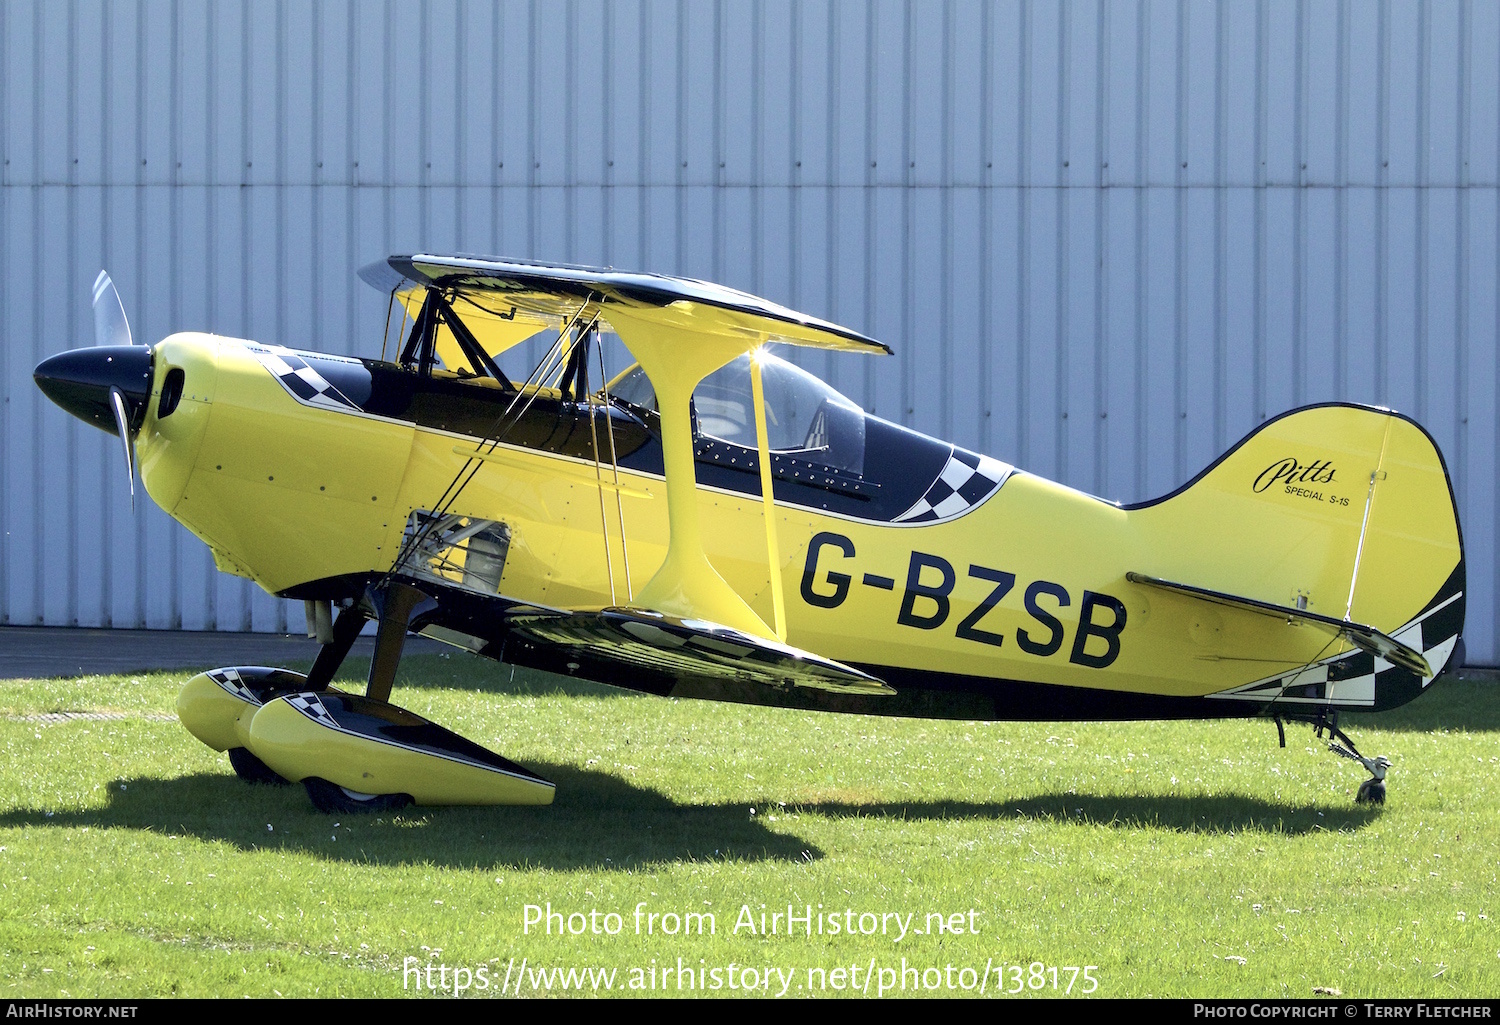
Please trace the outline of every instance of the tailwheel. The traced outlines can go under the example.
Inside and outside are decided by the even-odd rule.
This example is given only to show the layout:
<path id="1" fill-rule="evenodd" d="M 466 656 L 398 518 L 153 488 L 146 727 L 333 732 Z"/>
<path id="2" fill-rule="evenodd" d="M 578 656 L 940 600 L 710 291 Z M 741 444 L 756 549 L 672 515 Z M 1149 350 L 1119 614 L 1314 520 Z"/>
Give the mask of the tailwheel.
<path id="1" fill-rule="evenodd" d="M 286 786 L 291 782 L 269 768 L 264 762 L 245 747 L 235 747 L 228 750 L 229 759 L 236 774 L 242 780 L 254 784 Z"/>
<path id="2" fill-rule="evenodd" d="M 1383 777 L 1384 767 L 1380 767 L 1381 776 L 1367 780 L 1359 787 L 1356 797 L 1356 803 L 1384 804 L 1386 793 L 1386 785 Z M 1380 761 L 1385 761 L 1382 755 Z"/>
<path id="3" fill-rule="evenodd" d="M 314 806 L 322 813 L 365 813 L 400 810 L 413 802 L 412 796 L 403 793 L 385 794 L 367 794 L 347 789 L 319 777 L 307 777 L 302 781 Z"/>
<path id="4" fill-rule="evenodd" d="M 1366 757 L 1359 752 L 1350 738 L 1338 728 L 1335 712 L 1319 718 L 1314 724 L 1315 734 L 1321 739 L 1326 728 L 1332 738 L 1328 744 L 1328 750 L 1336 755 L 1359 763 L 1371 774 L 1371 778 L 1362 783 L 1356 793 L 1356 803 L 1365 804 L 1384 805 L 1386 796 L 1386 773 L 1393 763 L 1385 756 Z"/>

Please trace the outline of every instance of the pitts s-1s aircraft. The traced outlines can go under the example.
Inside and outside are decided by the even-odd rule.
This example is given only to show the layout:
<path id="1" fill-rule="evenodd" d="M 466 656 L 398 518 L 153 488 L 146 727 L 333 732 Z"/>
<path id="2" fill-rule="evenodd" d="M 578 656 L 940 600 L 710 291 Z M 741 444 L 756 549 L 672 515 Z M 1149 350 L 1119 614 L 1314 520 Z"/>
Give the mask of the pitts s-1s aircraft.
<path id="1" fill-rule="evenodd" d="M 1358 799 L 1383 800 L 1387 759 L 1363 757 L 1337 724 L 1340 713 L 1387 709 L 1418 697 L 1437 674 L 1462 662 L 1465 573 L 1460 531 L 1444 461 L 1429 434 L 1400 413 L 1337 402 L 1274 417 L 1172 495 L 1130 506 L 1107 502 L 870 415 L 816 378 L 765 350 L 770 342 L 879 355 L 890 350 L 862 334 L 711 283 L 649 274 L 478 258 L 413 255 L 370 266 L 360 276 L 391 296 L 387 334 L 404 339 L 396 361 L 356 359 L 198 333 L 175 333 L 151 347 L 133 345 L 116 289 L 102 272 L 95 288 L 96 347 L 61 353 L 36 367 L 36 382 L 58 406 L 120 437 L 134 490 L 135 467 L 152 499 L 210 546 L 219 568 L 307 606 L 309 629 L 323 644 L 308 675 L 264 667 L 223 668 L 190 679 L 177 702 L 183 724 L 251 781 L 301 781 L 324 811 L 453 803 L 550 803 L 554 785 L 529 770 L 389 702 L 406 634 L 414 631 L 498 660 L 654 694 L 868 714 L 989 720 L 1270 717 L 1305 722 L 1371 771 Z M 329 685 L 368 620 L 379 623 L 364 695 Z M 556 338 L 524 382 L 502 371 L 520 341 Z M 614 333 L 636 362 L 613 377 L 606 373 L 604 334 Z"/>

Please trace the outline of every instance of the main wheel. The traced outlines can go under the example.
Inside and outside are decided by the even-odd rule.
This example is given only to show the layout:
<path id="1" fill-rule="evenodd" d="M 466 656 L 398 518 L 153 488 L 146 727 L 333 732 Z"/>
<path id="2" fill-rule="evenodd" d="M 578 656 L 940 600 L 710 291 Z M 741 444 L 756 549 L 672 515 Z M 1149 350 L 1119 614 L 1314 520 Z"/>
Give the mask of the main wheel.
<path id="1" fill-rule="evenodd" d="M 394 811 L 403 808 L 412 803 L 411 795 L 404 794 L 367 794 L 347 789 L 318 777 L 307 777 L 303 782 L 310 799 L 318 810 L 325 813 L 348 813 Z"/>
<path id="2" fill-rule="evenodd" d="M 235 772 L 241 779 L 254 784 L 277 785 L 283 786 L 290 785 L 289 781 L 272 770 L 260 759 L 246 748 L 239 747 L 228 749 L 229 760 Z"/>

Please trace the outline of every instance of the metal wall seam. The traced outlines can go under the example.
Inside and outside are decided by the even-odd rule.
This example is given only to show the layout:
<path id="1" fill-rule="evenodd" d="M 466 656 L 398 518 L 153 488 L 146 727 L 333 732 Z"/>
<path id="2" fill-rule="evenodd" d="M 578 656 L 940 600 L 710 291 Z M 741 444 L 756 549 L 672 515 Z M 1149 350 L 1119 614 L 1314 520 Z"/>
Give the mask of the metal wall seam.
<path id="1" fill-rule="evenodd" d="M 9 186 L 9 103 L 0 103 L 0 400 L 0 436 L 5 439 L 4 458 L 0 458 L 0 623 L 12 621 L 11 574 L 13 563 L 11 536 L 12 518 L 11 493 L 19 489 L 20 481 L 11 476 L 14 466 L 11 440 L 18 434 L 18 415 L 11 394 L 11 366 L 9 313 L 13 299 L 9 245 L 12 235 L 10 210 L 12 190 Z M 9 58 L 11 7 L 0 3 L 0 58 Z M 6 77 L 11 61 L 5 59 L 6 68 L 0 68 L 0 87 L 9 92 Z"/>
<path id="2" fill-rule="evenodd" d="M 1455 241 L 1455 272 L 1453 278 L 1453 306 L 1455 313 L 1455 367 L 1453 400 L 1457 424 L 1453 446 L 1453 464 L 1466 468 L 1469 445 L 1469 412 L 1467 396 L 1469 326 L 1466 290 L 1469 283 L 1469 222 L 1472 211 L 1468 186 L 1470 135 L 1468 120 L 1472 82 L 1471 68 L 1473 43 L 1469 36 L 1470 0 L 1460 0 L 1458 34 L 1462 42 L 1459 53 L 1457 109 L 1458 136 L 1456 177 L 1458 181 Z M 1461 509 L 1468 506 L 1468 475 L 1464 472 L 1455 483 L 1455 497 Z"/>
<path id="3" fill-rule="evenodd" d="M 1094 150 L 1090 176 L 1093 182 L 1095 231 L 1093 316 L 1095 324 L 1093 413 L 1090 419 L 1093 435 L 1092 492 L 1099 495 L 1107 491 L 1108 463 L 1107 432 L 1110 401 L 1108 373 L 1110 338 L 1105 291 L 1110 272 L 1108 260 L 1109 240 L 1105 183 L 1109 157 L 1107 126 L 1109 122 L 1109 95 L 1106 85 L 1110 48 L 1108 6 L 1100 2 L 1096 8 L 1096 50 L 1094 92 L 1095 121 L 1094 130 Z"/>

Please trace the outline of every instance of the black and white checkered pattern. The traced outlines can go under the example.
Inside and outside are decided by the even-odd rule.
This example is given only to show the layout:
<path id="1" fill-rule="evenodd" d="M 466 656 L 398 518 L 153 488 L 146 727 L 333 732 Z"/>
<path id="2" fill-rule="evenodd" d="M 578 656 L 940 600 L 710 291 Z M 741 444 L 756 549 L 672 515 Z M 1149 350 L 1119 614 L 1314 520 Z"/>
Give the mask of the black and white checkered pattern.
<path id="1" fill-rule="evenodd" d="M 256 357 L 298 401 L 311 406 L 338 411 L 357 410 L 359 406 L 348 398 L 296 353 L 284 347 L 252 344 L 247 346 Z"/>
<path id="2" fill-rule="evenodd" d="M 248 703 L 258 706 L 263 704 L 257 694 L 245 685 L 238 671 L 233 668 L 210 670 L 207 674 L 211 680 L 233 696 Z"/>
<path id="3" fill-rule="evenodd" d="M 998 489 L 1013 471 L 1014 467 L 989 457 L 969 452 L 955 447 L 943 469 L 919 501 L 893 521 L 899 523 L 929 523 L 947 520 L 963 515 L 979 505 Z"/>
<path id="4" fill-rule="evenodd" d="M 1383 679 L 1413 676 L 1411 672 L 1368 651 L 1356 650 L 1315 663 L 1292 672 L 1270 677 L 1229 690 L 1207 695 L 1211 698 L 1312 705 L 1374 706 Z M 1391 634 L 1395 640 L 1421 651 L 1435 673 L 1444 666 L 1458 641 L 1448 617 L 1436 615 L 1463 595 L 1460 591 Z M 1432 681 L 1430 677 L 1422 681 L 1423 688 Z"/>
<path id="5" fill-rule="evenodd" d="M 338 729 L 339 725 L 325 707 L 316 693 L 307 692 L 285 696 L 285 700 L 294 708 L 318 724 L 334 729 Z"/>

